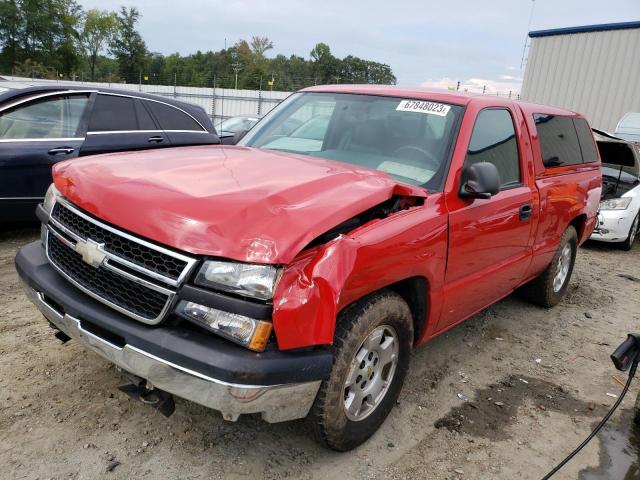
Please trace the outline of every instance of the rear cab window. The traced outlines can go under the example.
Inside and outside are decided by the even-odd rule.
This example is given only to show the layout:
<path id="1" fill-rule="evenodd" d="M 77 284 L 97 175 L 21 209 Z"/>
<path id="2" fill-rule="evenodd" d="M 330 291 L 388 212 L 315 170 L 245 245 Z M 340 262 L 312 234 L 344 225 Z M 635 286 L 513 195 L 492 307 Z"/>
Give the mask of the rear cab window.
<path id="1" fill-rule="evenodd" d="M 585 119 L 575 117 L 542 113 L 537 113 L 533 115 L 537 131 L 543 166 L 550 174 L 560 167 L 569 167 L 598 162 L 599 157 L 592 131 Z"/>

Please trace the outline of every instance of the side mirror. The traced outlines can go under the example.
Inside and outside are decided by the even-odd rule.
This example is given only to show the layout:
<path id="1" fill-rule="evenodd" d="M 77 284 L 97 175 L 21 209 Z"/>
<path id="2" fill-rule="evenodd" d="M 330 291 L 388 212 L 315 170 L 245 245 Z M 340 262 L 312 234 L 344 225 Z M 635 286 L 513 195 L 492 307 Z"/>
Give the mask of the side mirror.
<path id="1" fill-rule="evenodd" d="M 248 133 L 249 129 L 240 129 L 242 130 L 237 131 L 233 136 L 232 144 L 235 145 Z"/>
<path id="2" fill-rule="evenodd" d="M 471 198 L 488 199 L 499 192 L 501 182 L 499 172 L 494 164 L 487 162 L 481 162 L 473 164 L 467 165 L 463 168 L 461 176 L 461 184 L 459 194 L 460 198 Z"/>

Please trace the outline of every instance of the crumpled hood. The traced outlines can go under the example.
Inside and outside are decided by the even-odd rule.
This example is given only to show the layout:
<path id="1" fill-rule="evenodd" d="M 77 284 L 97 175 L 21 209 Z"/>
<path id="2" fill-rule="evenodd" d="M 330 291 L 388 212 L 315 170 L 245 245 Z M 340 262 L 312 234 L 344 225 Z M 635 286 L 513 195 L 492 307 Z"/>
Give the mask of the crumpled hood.
<path id="1" fill-rule="evenodd" d="M 65 197 L 86 211 L 116 226 L 156 242 L 190 253 L 230 258 L 241 261 L 280 264 L 287 264 L 313 239 L 340 223 L 396 194 L 424 197 L 427 193 L 422 189 L 398 183 L 383 172 L 322 159 L 273 151 L 223 145 L 164 149 L 101 155 L 62 162 L 54 166 L 54 179 L 56 186 Z"/>

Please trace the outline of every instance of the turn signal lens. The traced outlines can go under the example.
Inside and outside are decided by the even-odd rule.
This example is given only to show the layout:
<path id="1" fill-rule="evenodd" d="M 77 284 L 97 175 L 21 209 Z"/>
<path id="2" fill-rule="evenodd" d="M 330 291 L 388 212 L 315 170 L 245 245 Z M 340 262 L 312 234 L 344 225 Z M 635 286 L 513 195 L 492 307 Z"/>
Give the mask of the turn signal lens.
<path id="1" fill-rule="evenodd" d="M 252 350 L 261 352 L 265 349 L 272 331 L 272 323 L 267 321 L 259 320 L 233 313 L 227 312 L 192 302 L 182 301 L 178 304 L 177 312 L 180 316 L 221 336 Z"/>

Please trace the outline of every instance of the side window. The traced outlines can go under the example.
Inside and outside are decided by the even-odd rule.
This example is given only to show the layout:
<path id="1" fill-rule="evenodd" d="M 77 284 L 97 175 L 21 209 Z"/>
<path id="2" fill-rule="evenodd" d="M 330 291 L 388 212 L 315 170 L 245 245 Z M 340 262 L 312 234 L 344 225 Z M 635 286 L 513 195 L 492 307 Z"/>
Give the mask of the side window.
<path id="1" fill-rule="evenodd" d="M 146 106 L 149 107 L 156 118 L 160 123 L 163 130 L 178 130 L 203 131 L 203 128 L 191 117 L 180 110 L 169 105 L 154 101 L 146 101 Z"/>
<path id="2" fill-rule="evenodd" d="M 574 165 L 582 163 L 582 155 L 574 123 L 572 118 L 557 115 L 539 114 L 534 114 L 534 118 L 538 133 L 542 156 L 544 166 L 548 168 L 570 165 Z"/>
<path id="3" fill-rule="evenodd" d="M 15 139 L 72 138 L 77 137 L 80 133 L 82 117 L 88 104 L 88 95 L 64 95 L 66 96 L 47 97 L 24 104 L 19 105 L 11 109 L 0 112 L 0 139 Z"/>
<path id="4" fill-rule="evenodd" d="M 138 122 L 138 130 L 155 130 L 158 128 L 155 123 L 148 111 L 143 104 L 141 100 L 135 99 L 135 107 L 136 115 Z"/>
<path id="5" fill-rule="evenodd" d="M 474 126 L 465 162 L 469 164 L 484 162 L 489 162 L 496 166 L 501 178 L 501 187 L 508 187 L 520 184 L 521 177 L 520 172 L 520 162 L 513 120 L 508 110 L 502 109 L 487 109 L 481 111 L 478 115 Z"/>
<path id="6" fill-rule="evenodd" d="M 136 114 L 134 107 L 134 101 L 132 98 L 119 96 L 98 94 L 95 101 L 93 111 L 89 125 L 89 132 L 106 131 L 116 131 L 137 130 Z"/>
<path id="7" fill-rule="evenodd" d="M 596 162 L 598 159 L 598 154 L 594 138 L 593 133 L 585 119 L 575 118 L 574 122 L 584 163 Z"/>

